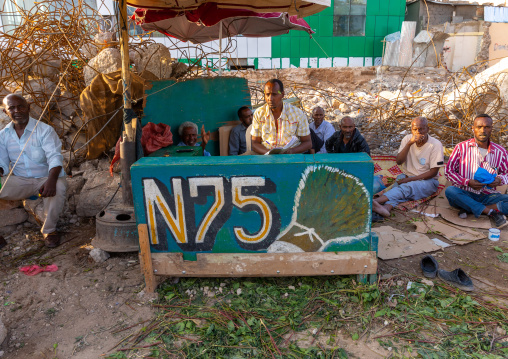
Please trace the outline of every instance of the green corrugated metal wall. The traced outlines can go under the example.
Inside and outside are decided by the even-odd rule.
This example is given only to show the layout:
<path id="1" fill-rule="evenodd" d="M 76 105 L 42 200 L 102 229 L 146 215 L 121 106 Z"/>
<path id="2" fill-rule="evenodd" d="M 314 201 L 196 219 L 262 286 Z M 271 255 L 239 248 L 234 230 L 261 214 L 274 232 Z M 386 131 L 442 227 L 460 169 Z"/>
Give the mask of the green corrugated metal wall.
<path id="1" fill-rule="evenodd" d="M 333 36 L 333 17 L 334 11 L 333 0 L 330 7 L 319 13 L 306 18 L 305 19 L 316 33 L 311 40 L 304 31 L 292 31 L 288 34 L 272 38 L 272 58 L 290 58 L 291 65 L 300 67 L 300 58 L 308 58 L 315 57 L 319 58 L 350 57 L 381 57 L 383 46 L 382 40 L 386 35 L 400 30 L 404 20 L 406 0 L 367 0 L 365 31 L 365 36 L 355 37 L 341 37 Z"/>

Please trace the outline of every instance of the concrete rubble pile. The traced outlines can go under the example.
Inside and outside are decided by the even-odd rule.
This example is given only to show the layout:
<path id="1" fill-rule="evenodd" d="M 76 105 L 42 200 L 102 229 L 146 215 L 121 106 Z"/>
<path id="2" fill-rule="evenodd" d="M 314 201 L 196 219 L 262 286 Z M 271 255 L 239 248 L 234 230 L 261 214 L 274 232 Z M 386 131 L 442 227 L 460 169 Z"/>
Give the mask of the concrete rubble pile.
<path id="1" fill-rule="evenodd" d="M 432 135 L 440 139 L 446 147 L 452 148 L 456 143 L 472 137 L 472 121 L 477 114 L 487 113 L 494 118 L 494 140 L 504 145 L 508 145 L 508 111 L 506 107 L 508 99 L 508 58 L 498 64 L 473 77 L 462 74 L 448 74 L 446 70 L 426 68 L 428 73 L 442 73 L 442 82 L 422 86 L 418 81 L 406 80 L 393 84 L 388 73 L 394 71 L 392 67 L 384 66 L 378 67 L 378 78 L 371 80 L 370 87 L 375 91 L 346 91 L 329 84 L 311 87 L 298 83 L 285 82 L 285 92 L 291 97 L 297 97 L 310 120 L 312 109 L 317 106 L 324 108 L 328 119 L 338 130 L 340 120 L 345 116 L 350 116 L 355 120 L 357 127 L 366 137 L 374 154 L 391 154 L 397 150 L 401 139 L 407 133 L 411 119 L 419 115 L 428 117 Z M 262 101 L 260 83 L 251 83 L 251 94 L 257 103 Z M 422 69 L 411 69 L 411 71 L 422 71 Z M 377 87 L 380 82 L 387 85 Z"/>
<path id="2" fill-rule="evenodd" d="M 72 12 L 66 15 L 59 12 L 55 18 L 52 14 L 28 14 L 21 25 L 9 36 L 0 36 L 0 103 L 7 94 L 16 93 L 23 95 L 30 102 L 30 116 L 54 127 L 63 144 L 64 170 L 73 176 L 68 178 L 67 202 L 60 220 L 61 225 L 79 225 L 80 219 L 93 217 L 100 212 L 117 191 L 120 182 L 119 174 L 109 175 L 110 158 L 82 162 L 87 143 L 85 120 L 79 105 L 79 96 L 96 76 L 121 71 L 121 57 L 115 33 L 102 31 L 90 37 L 89 28 L 99 28 L 95 22 L 97 17 L 90 16 L 89 12 L 94 10 L 71 6 Z M 131 70 L 149 80 L 175 79 L 187 75 L 188 67 L 172 58 L 167 47 L 149 40 L 130 44 Z M 7 238 L 23 233 L 28 228 L 38 228 L 44 219 L 42 199 L 28 200 L 22 201 L 0 201 L 0 234 Z M 11 121 L 4 113 L 3 104 L 0 109 L 0 131 Z M 55 8 L 62 8 L 61 3 L 68 0 L 54 0 Z M 31 246 L 20 246 L 17 250 L 24 251 L 29 250 Z M 61 37 L 62 30 L 75 36 Z M 119 193 L 114 199 L 113 203 L 121 200 Z M 33 23 L 39 23 L 35 29 Z M 11 254 L 4 251 L 3 255 Z"/>

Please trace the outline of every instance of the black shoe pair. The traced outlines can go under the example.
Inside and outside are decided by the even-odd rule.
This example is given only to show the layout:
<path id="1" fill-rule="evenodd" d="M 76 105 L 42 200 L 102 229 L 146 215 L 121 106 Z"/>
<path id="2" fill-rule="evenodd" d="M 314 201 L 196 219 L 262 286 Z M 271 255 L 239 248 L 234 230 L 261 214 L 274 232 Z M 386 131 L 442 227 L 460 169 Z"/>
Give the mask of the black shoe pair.
<path id="1" fill-rule="evenodd" d="M 428 278 L 435 278 L 437 275 L 441 279 L 449 284 L 454 286 L 462 290 L 467 291 L 474 291 L 474 286 L 472 281 L 462 269 L 458 268 L 451 272 L 443 270 L 438 268 L 438 263 L 432 255 L 428 255 L 423 258 L 421 262 L 421 266 L 424 276 Z"/>

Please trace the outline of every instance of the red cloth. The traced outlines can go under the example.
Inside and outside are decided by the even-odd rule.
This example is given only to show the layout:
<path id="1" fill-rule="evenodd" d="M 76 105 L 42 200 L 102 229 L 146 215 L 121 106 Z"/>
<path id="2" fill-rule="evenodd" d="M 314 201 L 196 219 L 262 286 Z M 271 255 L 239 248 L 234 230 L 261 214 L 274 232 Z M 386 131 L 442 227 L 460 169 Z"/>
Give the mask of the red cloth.
<path id="1" fill-rule="evenodd" d="M 168 146 L 173 144 L 173 138 L 170 126 L 162 123 L 156 124 L 149 122 L 142 129 L 142 133 L 141 142 L 143 149 L 144 155 L 147 156 L 152 153 L 160 149 Z M 115 149 L 115 154 L 110 166 L 110 174 L 113 175 L 113 167 L 116 162 L 120 159 L 120 147 L 121 137 L 117 142 Z"/>
<path id="2" fill-rule="evenodd" d="M 58 269 L 57 265 L 49 265 L 42 267 L 41 267 L 37 265 L 30 265 L 28 266 L 22 267 L 21 266 L 20 271 L 29 276 L 33 276 L 38 274 L 42 272 L 54 272 L 58 270 Z"/>

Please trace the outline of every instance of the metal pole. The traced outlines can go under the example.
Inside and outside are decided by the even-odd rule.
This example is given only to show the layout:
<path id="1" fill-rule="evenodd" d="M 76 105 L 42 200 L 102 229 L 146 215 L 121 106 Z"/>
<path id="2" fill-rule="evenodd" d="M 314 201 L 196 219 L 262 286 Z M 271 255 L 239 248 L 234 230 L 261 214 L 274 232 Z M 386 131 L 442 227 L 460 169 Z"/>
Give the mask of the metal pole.
<path id="1" fill-rule="evenodd" d="M 219 69 L 218 73 L 220 77 L 222 74 L 222 19 L 219 24 L 220 28 L 219 26 Z"/>
<path id="2" fill-rule="evenodd" d="M 124 119 L 126 113 L 130 113 L 132 109 L 130 64 L 128 43 L 129 39 L 128 30 L 127 5 L 125 0 L 119 0 L 119 16 L 120 38 L 120 47 L 122 62 L 123 106 L 124 104 Z M 133 130 L 133 121 L 128 123 L 124 123 L 125 131 L 122 135 L 122 142 L 120 148 L 120 156 L 122 175 L 121 183 L 122 187 L 122 192 L 123 204 L 133 206 L 133 199 L 131 186 L 130 169 L 135 160 L 135 134 Z"/>

